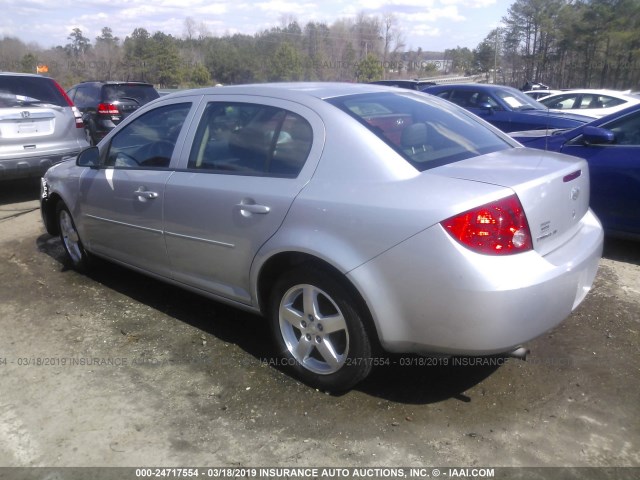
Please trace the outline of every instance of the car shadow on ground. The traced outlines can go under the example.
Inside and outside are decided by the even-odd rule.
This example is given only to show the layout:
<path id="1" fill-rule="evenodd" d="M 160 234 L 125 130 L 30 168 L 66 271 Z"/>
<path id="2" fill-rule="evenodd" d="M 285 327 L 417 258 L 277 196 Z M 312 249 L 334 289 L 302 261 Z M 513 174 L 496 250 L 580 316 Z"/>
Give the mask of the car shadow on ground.
<path id="1" fill-rule="evenodd" d="M 103 260 L 95 259 L 87 277 L 114 291 L 211 335 L 224 342 L 236 345 L 247 353 L 262 362 L 267 361 L 272 368 L 277 368 L 276 355 L 272 345 L 271 334 L 268 324 L 262 317 L 218 302 L 151 278 Z M 427 358 L 414 355 L 397 355 L 384 353 L 376 354 L 373 370 L 366 380 L 357 385 L 354 389 L 369 395 L 399 403 L 412 404 L 429 404 L 453 398 L 466 402 L 471 401 L 463 393 L 482 381 L 496 371 L 501 363 L 494 358 L 491 362 L 481 358 L 457 359 L 458 366 L 453 365 L 454 358 Z M 60 241 L 44 233 L 37 240 L 37 248 L 60 263 L 62 272 L 71 269 Z"/>
<path id="2" fill-rule="evenodd" d="M 636 240 L 632 240 L 610 237 L 605 237 L 603 257 L 612 260 L 640 265 L 640 239 Z"/>
<path id="3" fill-rule="evenodd" d="M 0 182 L 0 205 L 6 205 L 31 201 L 39 199 L 40 187 L 40 178 L 29 178 L 29 179 Z"/>
<path id="4" fill-rule="evenodd" d="M 500 364 L 507 360 L 499 357 L 451 357 L 431 358 L 414 355 L 405 355 L 401 356 L 390 355 L 391 366 L 376 366 L 369 377 L 355 388 L 365 393 L 398 403 L 411 404 L 427 404 L 440 402 L 452 398 L 467 403 L 472 399 L 463 393 L 480 383 L 499 369 Z"/>

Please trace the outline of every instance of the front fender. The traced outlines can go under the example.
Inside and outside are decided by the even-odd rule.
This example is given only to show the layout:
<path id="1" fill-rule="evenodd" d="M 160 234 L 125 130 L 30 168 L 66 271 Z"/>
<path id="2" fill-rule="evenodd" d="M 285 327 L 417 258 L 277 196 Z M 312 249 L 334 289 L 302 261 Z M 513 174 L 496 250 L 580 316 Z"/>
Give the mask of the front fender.
<path id="1" fill-rule="evenodd" d="M 41 179 L 41 189 L 40 200 L 41 214 L 44 225 L 47 232 L 52 235 L 59 234 L 56 216 L 56 208 L 59 201 L 63 201 L 71 213 L 77 224 L 78 210 L 78 196 L 80 177 L 86 169 L 75 166 L 75 158 L 56 165 L 50 168 Z"/>

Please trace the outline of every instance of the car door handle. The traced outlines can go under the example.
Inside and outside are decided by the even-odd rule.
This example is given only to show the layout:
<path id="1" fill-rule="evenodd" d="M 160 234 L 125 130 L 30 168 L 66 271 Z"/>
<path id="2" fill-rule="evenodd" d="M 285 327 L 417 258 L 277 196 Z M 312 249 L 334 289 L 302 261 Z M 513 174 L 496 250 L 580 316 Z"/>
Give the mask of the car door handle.
<path id="1" fill-rule="evenodd" d="M 151 191 L 143 190 L 143 186 L 138 189 L 133 193 L 138 197 L 142 199 L 154 199 L 158 197 L 158 193 L 156 192 Z"/>
<path id="2" fill-rule="evenodd" d="M 236 205 L 240 210 L 243 215 L 252 214 L 268 214 L 271 210 L 269 206 L 262 205 L 256 204 L 249 204 L 241 203 Z"/>

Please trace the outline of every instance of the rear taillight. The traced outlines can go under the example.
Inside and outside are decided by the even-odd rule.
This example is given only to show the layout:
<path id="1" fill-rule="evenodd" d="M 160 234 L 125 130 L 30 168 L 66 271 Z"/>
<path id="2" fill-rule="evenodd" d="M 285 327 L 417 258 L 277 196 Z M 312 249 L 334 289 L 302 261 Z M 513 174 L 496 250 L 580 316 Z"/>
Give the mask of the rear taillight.
<path id="1" fill-rule="evenodd" d="M 82 117 L 82 115 L 78 108 L 74 106 L 72 106 L 72 110 L 75 118 L 75 122 L 76 128 L 82 128 L 84 127 L 84 123 Z"/>
<path id="2" fill-rule="evenodd" d="M 79 111 L 74 105 L 72 101 L 65 91 L 62 88 L 55 80 L 51 80 L 54 84 L 55 87 L 63 97 L 66 102 L 72 109 L 75 118 L 75 122 L 76 128 L 83 128 L 84 126 L 81 113 Z"/>
<path id="3" fill-rule="evenodd" d="M 465 246 L 478 253 L 494 255 L 505 255 L 523 252 L 532 249 L 532 240 L 526 216 L 518 198 L 515 194 L 510 196 L 465 212 L 445 220 L 441 224 L 450 235 Z"/>
<path id="4" fill-rule="evenodd" d="M 117 107 L 113 104 L 107 103 L 99 103 L 97 109 L 98 114 L 113 115 L 118 115 L 119 111 Z"/>

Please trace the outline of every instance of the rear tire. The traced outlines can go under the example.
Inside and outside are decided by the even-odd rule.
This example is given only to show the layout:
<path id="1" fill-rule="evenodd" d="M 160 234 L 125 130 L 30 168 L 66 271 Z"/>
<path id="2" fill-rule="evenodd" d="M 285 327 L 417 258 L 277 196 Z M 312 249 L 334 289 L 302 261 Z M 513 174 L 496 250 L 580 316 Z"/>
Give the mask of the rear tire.
<path id="1" fill-rule="evenodd" d="M 72 217 L 69 210 L 61 200 L 57 205 L 56 210 L 56 217 L 60 234 L 60 238 L 68 258 L 74 269 L 80 272 L 86 272 L 89 268 L 90 262 L 90 258 L 83 245 Z"/>
<path id="2" fill-rule="evenodd" d="M 343 279 L 313 267 L 301 267 L 286 273 L 279 278 L 271 293 L 269 319 L 282 365 L 295 376 L 313 387 L 330 391 L 342 391 L 347 390 L 365 378 L 371 370 L 371 345 L 365 330 L 362 313 L 358 311 L 358 304 Z"/>

